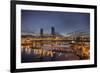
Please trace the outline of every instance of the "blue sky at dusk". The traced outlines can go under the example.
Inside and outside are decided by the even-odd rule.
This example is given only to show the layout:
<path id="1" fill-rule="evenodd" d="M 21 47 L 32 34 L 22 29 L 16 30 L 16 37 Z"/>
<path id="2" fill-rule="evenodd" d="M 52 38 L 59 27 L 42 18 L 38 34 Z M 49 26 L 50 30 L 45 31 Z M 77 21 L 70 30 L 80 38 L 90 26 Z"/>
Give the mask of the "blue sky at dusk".
<path id="1" fill-rule="evenodd" d="M 90 14 L 88 13 L 80 13 L 70 12 L 66 12 L 50 11 L 43 11 L 27 10 L 21 10 L 21 32 L 27 32 L 40 33 L 40 29 L 42 28 L 44 29 L 44 33 L 49 33 L 47 34 L 51 33 L 51 28 L 52 26 L 55 27 L 55 31 L 58 33 L 62 34 L 66 34 L 74 31 L 83 30 L 88 30 L 89 32 L 90 28 Z"/>

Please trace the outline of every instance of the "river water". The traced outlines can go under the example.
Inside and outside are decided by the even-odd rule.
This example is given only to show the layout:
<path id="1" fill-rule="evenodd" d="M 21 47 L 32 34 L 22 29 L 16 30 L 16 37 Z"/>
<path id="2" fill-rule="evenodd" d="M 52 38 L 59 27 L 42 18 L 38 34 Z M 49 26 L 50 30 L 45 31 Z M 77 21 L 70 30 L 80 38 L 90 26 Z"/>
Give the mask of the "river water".
<path id="1" fill-rule="evenodd" d="M 41 50 L 42 49 L 25 48 L 24 48 L 22 49 L 21 50 L 21 61 L 22 63 L 31 62 L 41 62 L 54 61 L 62 61 L 75 60 L 79 60 L 80 58 L 72 52 L 69 52 L 73 49 L 68 48 L 70 49 L 66 48 L 64 48 L 68 50 L 69 51 L 65 52 L 55 50 L 51 50 L 45 49 L 45 48 Z M 51 49 L 52 49 L 52 48 L 51 47 Z"/>

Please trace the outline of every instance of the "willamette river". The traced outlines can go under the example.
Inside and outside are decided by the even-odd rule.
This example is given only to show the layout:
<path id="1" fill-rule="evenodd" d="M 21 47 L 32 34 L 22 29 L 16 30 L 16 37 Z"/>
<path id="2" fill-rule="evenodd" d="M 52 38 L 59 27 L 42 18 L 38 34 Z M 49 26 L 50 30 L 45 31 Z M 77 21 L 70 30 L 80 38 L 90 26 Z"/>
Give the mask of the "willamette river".
<path id="1" fill-rule="evenodd" d="M 21 61 L 22 63 L 25 63 L 25 62 L 46 62 L 46 61 L 65 61 L 66 60 L 67 61 L 67 60 L 79 60 L 80 58 L 72 52 L 71 52 L 72 49 L 67 49 L 68 51 L 66 52 L 55 50 L 54 49 L 53 50 L 46 49 L 44 48 L 44 49 L 31 49 L 31 48 L 26 48 L 26 49 L 23 48 L 23 49 L 21 49 Z M 52 48 L 51 48 L 52 49 Z"/>

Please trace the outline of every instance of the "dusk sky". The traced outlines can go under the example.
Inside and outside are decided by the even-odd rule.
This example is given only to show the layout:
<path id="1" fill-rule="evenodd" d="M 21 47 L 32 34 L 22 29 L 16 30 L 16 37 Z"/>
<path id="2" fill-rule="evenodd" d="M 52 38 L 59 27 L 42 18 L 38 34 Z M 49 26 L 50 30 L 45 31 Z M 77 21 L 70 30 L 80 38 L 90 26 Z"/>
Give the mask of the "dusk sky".
<path id="1" fill-rule="evenodd" d="M 55 27 L 55 31 L 58 33 L 62 34 L 66 34 L 74 31 L 83 30 L 88 30 L 89 32 L 90 28 L 90 14 L 88 13 L 82 13 L 68 12 L 64 12 L 48 11 L 43 11 L 27 10 L 21 10 L 21 32 L 27 32 L 40 33 L 40 28 L 43 28 L 44 29 L 44 33 L 49 33 L 47 34 L 51 33 L 51 28 L 52 26 Z"/>

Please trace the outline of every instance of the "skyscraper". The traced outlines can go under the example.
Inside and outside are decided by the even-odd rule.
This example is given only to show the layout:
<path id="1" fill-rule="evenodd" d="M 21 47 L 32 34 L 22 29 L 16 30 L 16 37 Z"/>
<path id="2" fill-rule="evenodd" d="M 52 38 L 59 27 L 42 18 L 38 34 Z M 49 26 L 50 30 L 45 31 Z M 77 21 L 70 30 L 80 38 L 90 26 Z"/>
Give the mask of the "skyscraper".
<path id="1" fill-rule="evenodd" d="M 43 28 L 41 28 L 40 31 L 40 35 L 43 36 Z"/>
<path id="2" fill-rule="evenodd" d="M 51 27 L 51 35 L 55 35 L 55 28 L 53 27 Z"/>

